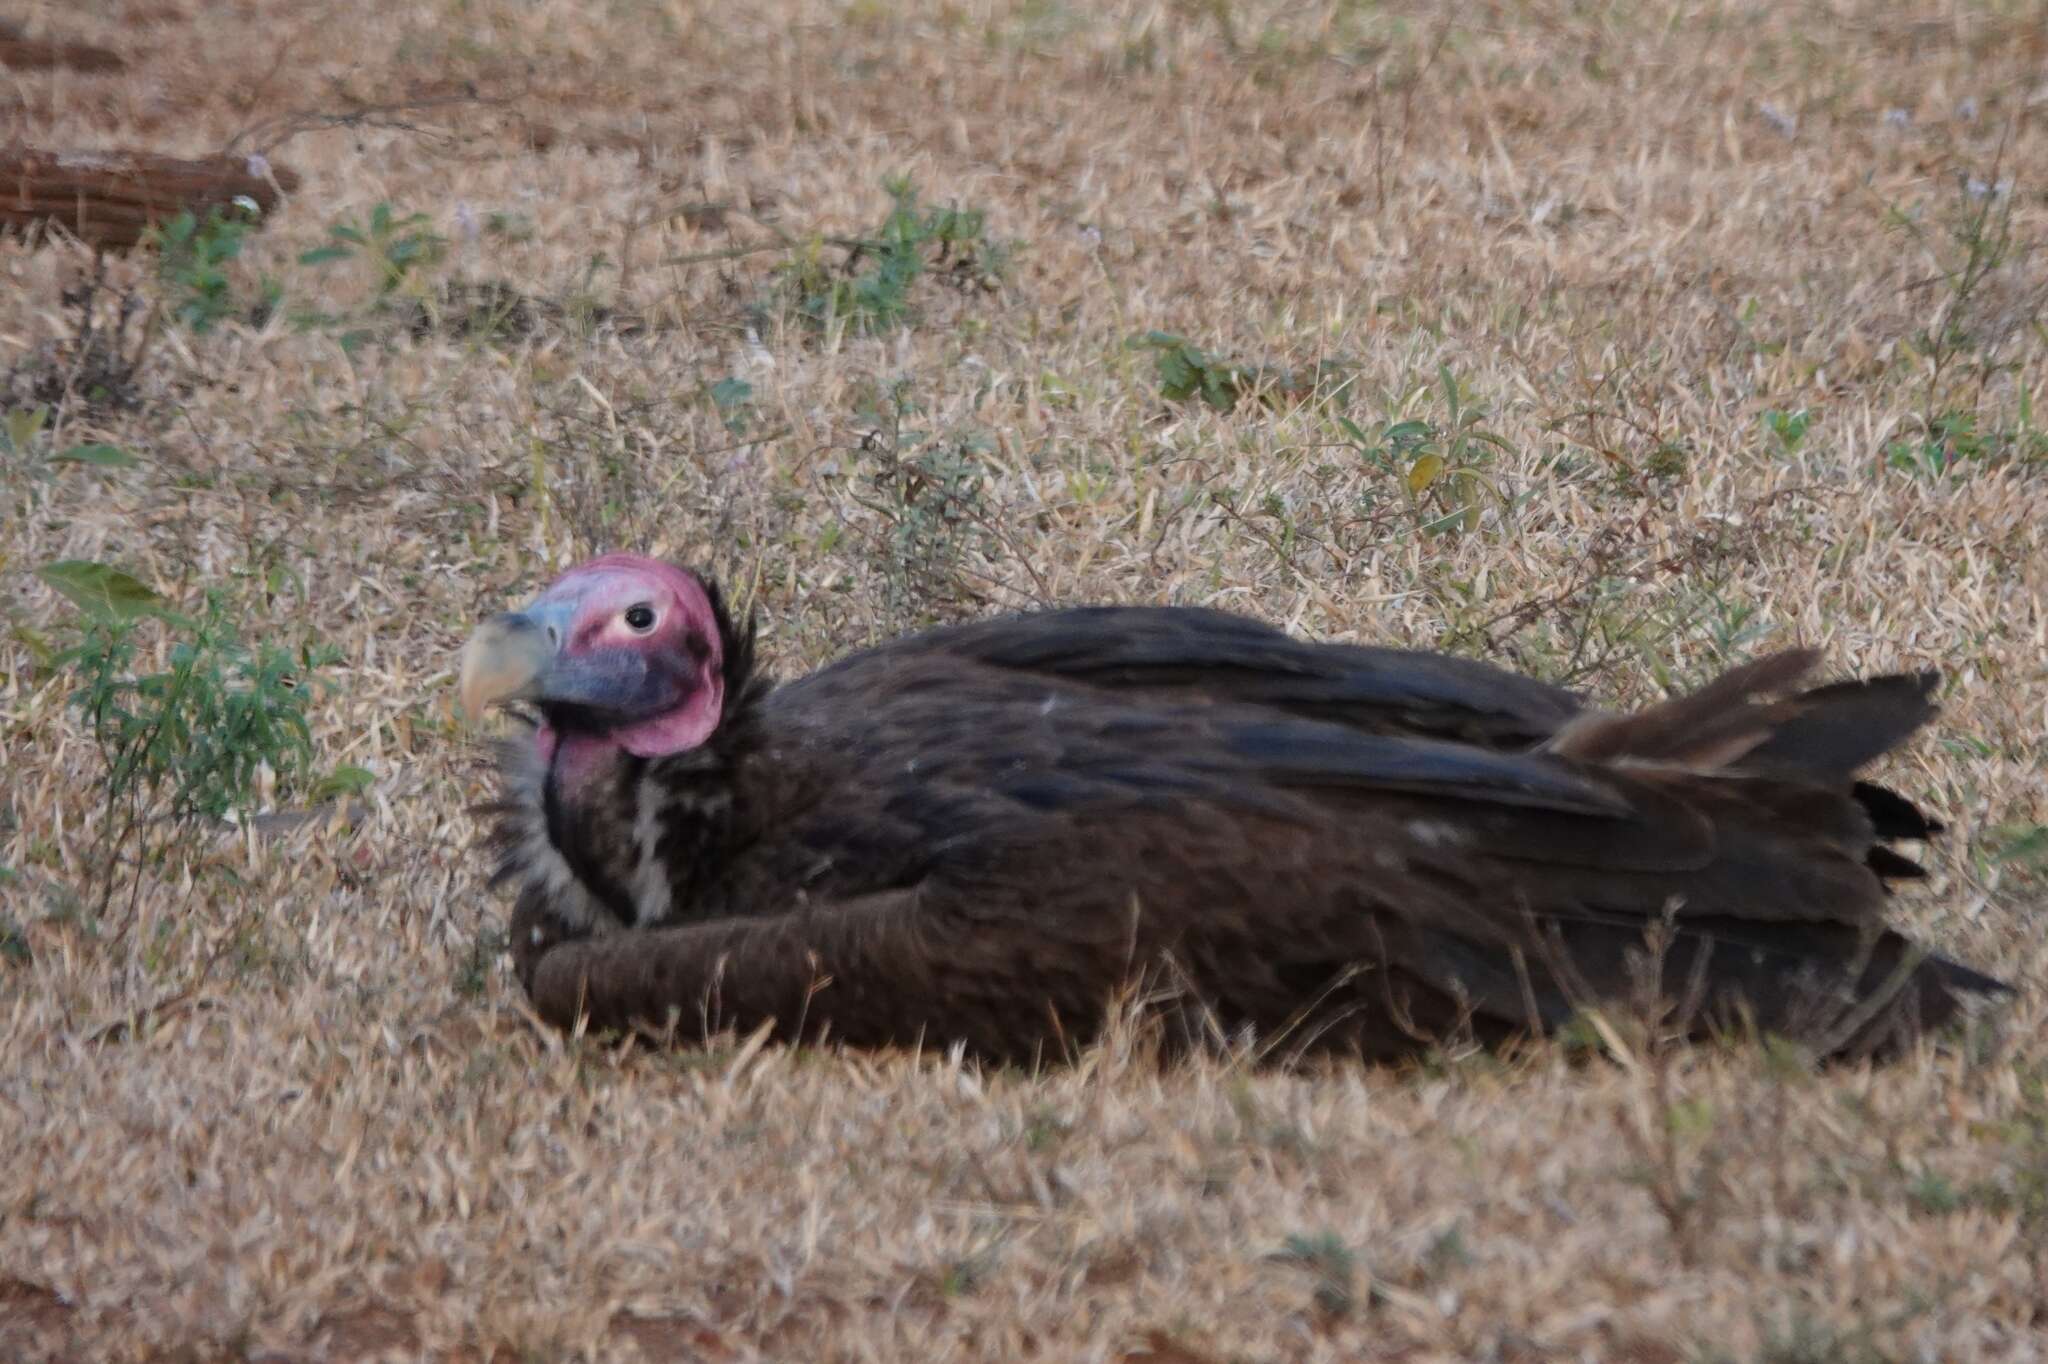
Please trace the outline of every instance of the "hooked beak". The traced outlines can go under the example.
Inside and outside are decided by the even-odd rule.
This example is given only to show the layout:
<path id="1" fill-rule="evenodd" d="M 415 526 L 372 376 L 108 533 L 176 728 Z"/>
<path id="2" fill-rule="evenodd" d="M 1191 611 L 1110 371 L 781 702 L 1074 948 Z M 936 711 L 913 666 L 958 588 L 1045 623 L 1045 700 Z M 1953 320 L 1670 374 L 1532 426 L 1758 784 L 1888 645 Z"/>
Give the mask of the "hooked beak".
<path id="1" fill-rule="evenodd" d="M 547 606 L 538 604 L 525 612 L 505 612 L 488 618 L 477 627 L 463 648 L 459 672 L 459 697 L 462 709 L 472 724 L 480 720 L 485 708 L 499 702 L 540 699 L 548 671 L 554 663 L 567 622 Z"/>

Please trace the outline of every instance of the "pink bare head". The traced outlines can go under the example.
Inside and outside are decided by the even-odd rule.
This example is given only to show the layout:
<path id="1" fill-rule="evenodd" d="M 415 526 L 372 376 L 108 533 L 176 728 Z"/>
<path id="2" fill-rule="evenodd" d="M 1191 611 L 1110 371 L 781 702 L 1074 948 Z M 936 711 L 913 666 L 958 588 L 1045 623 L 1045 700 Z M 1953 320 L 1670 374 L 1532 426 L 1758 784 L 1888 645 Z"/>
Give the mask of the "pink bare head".
<path id="1" fill-rule="evenodd" d="M 473 718 L 492 702 L 523 700 L 537 704 L 545 721 L 540 739 L 547 750 L 562 736 L 601 740 L 640 757 L 657 757 L 697 747 L 709 738 L 723 714 L 725 661 L 719 615 L 704 584 L 695 575 L 667 563 L 634 555 L 612 554 L 582 563 L 559 576 L 529 607 L 483 621 L 464 648 L 460 686 L 464 710 Z"/>

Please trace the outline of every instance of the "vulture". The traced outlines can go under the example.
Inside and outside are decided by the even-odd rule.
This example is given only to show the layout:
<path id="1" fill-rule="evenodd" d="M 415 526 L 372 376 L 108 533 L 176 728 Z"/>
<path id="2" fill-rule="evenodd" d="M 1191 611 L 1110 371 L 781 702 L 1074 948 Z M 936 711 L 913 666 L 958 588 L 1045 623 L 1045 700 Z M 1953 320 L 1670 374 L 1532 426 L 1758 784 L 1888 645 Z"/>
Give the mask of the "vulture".
<path id="1" fill-rule="evenodd" d="M 1558 1030 L 1582 1010 L 1663 1000 L 1668 1025 L 1694 1038 L 1735 1028 L 1800 1036 L 1828 1056 L 1887 1054 L 2006 984 L 1915 944 L 1885 922 L 1890 883 L 1924 873 L 1893 845 L 1942 828 L 1906 798 L 1856 775 L 1933 716 L 1931 671 L 1798 687 L 1818 653 L 1789 649 L 1728 670 L 1698 690 L 1627 714 L 1598 711 L 1569 691 L 1471 659 L 1406 649 L 1309 642 L 1239 614 L 1192 607 L 1081 606 L 945 626 L 891 640 L 779 685 L 756 667 L 753 623 L 737 624 L 710 577 L 653 559 L 613 553 L 567 571 L 525 609 L 490 616 L 464 644 L 457 683 L 467 716 L 507 705 L 528 731 L 500 744 L 499 798 L 487 805 L 497 884 L 514 888 L 510 949 L 517 978 L 545 1022 L 692 1040 L 726 1029 L 862 1047 L 946 1046 L 999 1062 L 1059 1061 L 1134 1001 L 1171 1039 L 1300 1056 L 1313 1047 L 1389 1062 L 1459 1038 L 1485 1046 Z"/>

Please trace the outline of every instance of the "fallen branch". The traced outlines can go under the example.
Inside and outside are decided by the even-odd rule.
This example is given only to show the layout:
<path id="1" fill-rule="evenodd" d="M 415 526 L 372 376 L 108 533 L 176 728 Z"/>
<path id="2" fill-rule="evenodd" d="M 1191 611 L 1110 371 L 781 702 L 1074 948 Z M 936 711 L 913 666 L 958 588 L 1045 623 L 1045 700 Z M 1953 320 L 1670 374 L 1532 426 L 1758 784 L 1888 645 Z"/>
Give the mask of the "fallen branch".
<path id="1" fill-rule="evenodd" d="M 150 227 L 188 210 L 199 216 L 244 197 L 268 215 L 300 181 L 290 169 L 227 156 L 188 160 L 138 152 L 68 152 L 16 149 L 0 151 L 0 230 L 60 226 L 99 250 L 133 248 Z"/>
<path id="2" fill-rule="evenodd" d="M 63 69 L 86 74 L 118 73 L 126 69 L 127 63 L 119 53 L 90 44 L 60 42 L 25 38 L 0 30 L 0 68 L 18 71 L 37 71 Z"/>

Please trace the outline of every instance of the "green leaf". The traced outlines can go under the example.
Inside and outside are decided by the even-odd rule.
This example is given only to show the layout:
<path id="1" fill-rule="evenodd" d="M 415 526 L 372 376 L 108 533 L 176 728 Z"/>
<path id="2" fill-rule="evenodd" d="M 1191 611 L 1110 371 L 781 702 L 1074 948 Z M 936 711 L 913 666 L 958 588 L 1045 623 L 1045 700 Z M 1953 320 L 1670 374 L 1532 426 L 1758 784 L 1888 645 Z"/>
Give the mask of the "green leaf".
<path id="1" fill-rule="evenodd" d="M 1164 396 L 1171 400 L 1185 399 L 1193 394 L 1200 380 L 1200 373 L 1196 364 L 1190 362 L 1185 347 L 1176 347 L 1160 351 L 1156 359 L 1156 369 Z"/>
<path id="2" fill-rule="evenodd" d="M 1443 473 L 1446 463 L 1440 455 L 1426 454 L 1417 459 L 1411 467 L 1407 479 L 1408 486 L 1411 492 L 1419 495 L 1429 489 Z"/>
<path id="3" fill-rule="evenodd" d="M 1240 374 L 1236 367 L 1225 364 L 1205 363 L 1200 367 L 1202 398 L 1213 410 L 1226 413 L 1233 409 L 1240 394 L 1239 382 Z"/>
<path id="4" fill-rule="evenodd" d="M 339 797 L 359 795 L 374 785 L 374 774 L 360 766 L 341 764 L 314 785 L 310 793 L 311 800 L 316 803 Z M 303 729 L 303 719 L 291 714 L 290 719 L 299 720 Z"/>
<path id="5" fill-rule="evenodd" d="M 1683 1138 L 1703 1136 L 1712 1131 L 1715 1121 L 1715 1108 L 1707 1099 L 1689 1099 L 1673 1103 L 1666 1112 L 1666 1125 L 1673 1134 Z"/>
<path id="6" fill-rule="evenodd" d="M 753 389 L 748 381 L 730 376 L 711 385 L 709 395 L 717 408 L 722 412 L 751 401 Z"/>
<path id="7" fill-rule="evenodd" d="M 38 669 L 45 669 L 51 666 L 56 658 L 56 652 L 41 633 L 26 625 L 16 624 L 11 628 L 12 637 L 28 650 Z"/>
<path id="8" fill-rule="evenodd" d="M 1994 861 L 2000 863 L 2014 863 L 2027 868 L 2048 868 L 2048 825 L 2033 825 L 2011 824 L 1996 829 L 1986 841 Z"/>
<path id="9" fill-rule="evenodd" d="M 4 435 L 9 449 L 17 453 L 26 453 L 28 446 L 41 431 L 47 417 L 47 409 L 41 406 L 16 408 L 6 412 Z"/>
<path id="10" fill-rule="evenodd" d="M 87 616 L 106 622 L 125 622 L 148 616 L 175 620 L 161 597 L 138 579 L 109 565 L 85 560 L 66 560 L 48 564 L 38 570 L 38 576 L 70 600 Z"/>
<path id="11" fill-rule="evenodd" d="M 84 464 L 99 467 L 118 468 L 137 467 L 140 462 L 134 455 L 121 447 L 112 444 L 99 443 L 74 446 L 50 456 L 48 463 L 57 464 Z"/>
<path id="12" fill-rule="evenodd" d="M 350 253 L 346 247 L 328 246 L 312 249 L 302 253 L 298 258 L 298 263 L 302 265 L 315 265 L 346 258 Z"/>

